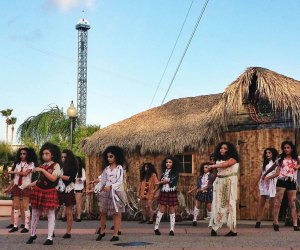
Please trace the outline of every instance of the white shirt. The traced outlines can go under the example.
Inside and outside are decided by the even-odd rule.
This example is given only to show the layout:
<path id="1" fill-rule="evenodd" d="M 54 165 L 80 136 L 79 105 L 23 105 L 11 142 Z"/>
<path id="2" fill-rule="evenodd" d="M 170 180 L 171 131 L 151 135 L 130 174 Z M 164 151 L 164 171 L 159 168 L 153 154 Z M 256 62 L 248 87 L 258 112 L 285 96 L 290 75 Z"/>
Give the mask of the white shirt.
<path id="1" fill-rule="evenodd" d="M 80 182 L 77 178 L 78 178 L 78 173 L 77 173 L 75 184 L 75 190 L 83 190 L 84 186 L 84 182 L 86 179 L 86 174 L 84 169 L 82 169 L 82 177 L 80 178 L 81 180 Z"/>
<path id="2" fill-rule="evenodd" d="M 31 183 L 32 172 L 31 174 L 31 172 L 26 176 L 20 176 L 19 174 L 15 174 L 14 177 L 14 185 L 18 185 L 19 178 L 22 177 L 22 186 L 24 187 Z M 35 167 L 33 162 L 29 163 L 25 162 L 21 162 L 17 164 L 14 171 L 21 172 L 22 166 L 23 168 L 22 172 L 26 172 L 28 170 L 33 170 Z"/>

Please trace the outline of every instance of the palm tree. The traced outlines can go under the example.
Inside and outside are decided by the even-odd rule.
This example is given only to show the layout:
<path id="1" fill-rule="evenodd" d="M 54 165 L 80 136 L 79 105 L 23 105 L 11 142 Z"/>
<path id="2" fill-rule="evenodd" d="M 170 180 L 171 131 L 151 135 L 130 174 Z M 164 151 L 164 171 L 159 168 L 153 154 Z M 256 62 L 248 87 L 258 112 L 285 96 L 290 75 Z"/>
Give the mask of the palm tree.
<path id="1" fill-rule="evenodd" d="M 69 141 L 70 131 L 70 121 L 63 112 L 64 111 L 57 106 L 49 106 L 49 108 L 43 111 L 39 114 L 35 116 L 32 116 L 26 119 L 19 127 L 17 131 L 20 142 L 29 141 L 38 145 L 41 145 L 47 141 L 51 141 L 60 144 Z M 74 123 L 76 129 L 77 123 L 75 118 Z"/>
<path id="2" fill-rule="evenodd" d="M 11 137 L 11 145 L 13 145 L 13 141 L 14 131 L 14 125 L 16 124 L 17 120 L 17 118 L 15 117 L 11 117 L 10 120 L 9 125 L 13 126 L 11 128 L 12 132 Z"/>
<path id="3" fill-rule="evenodd" d="M 2 115 L 2 116 L 6 117 L 6 143 L 8 143 L 8 128 L 9 124 L 10 116 L 12 113 L 13 109 L 8 109 L 0 111 Z"/>

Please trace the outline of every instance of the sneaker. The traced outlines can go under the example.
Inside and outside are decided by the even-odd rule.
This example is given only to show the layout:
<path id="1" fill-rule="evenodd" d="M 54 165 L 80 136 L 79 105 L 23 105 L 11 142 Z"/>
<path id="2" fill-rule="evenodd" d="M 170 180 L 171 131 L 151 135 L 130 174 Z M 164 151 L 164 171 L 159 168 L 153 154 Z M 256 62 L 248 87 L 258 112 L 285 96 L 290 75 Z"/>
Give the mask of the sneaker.
<path id="1" fill-rule="evenodd" d="M 256 222 L 255 227 L 256 228 L 260 228 L 261 222 Z"/>
<path id="2" fill-rule="evenodd" d="M 42 244 L 45 245 L 53 245 L 53 240 L 48 239 Z"/>
<path id="3" fill-rule="evenodd" d="M 119 237 L 117 236 L 113 236 L 110 240 L 111 242 L 115 241 L 119 241 Z"/>
<path id="4" fill-rule="evenodd" d="M 15 225 L 11 224 L 5 227 L 8 229 L 15 227 L 13 226 Z"/>
<path id="5" fill-rule="evenodd" d="M 169 233 L 169 236 L 174 236 L 174 231 L 171 230 Z"/>
<path id="6" fill-rule="evenodd" d="M 29 229 L 25 228 L 24 228 L 19 232 L 22 233 L 28 233 L 29 231 Z"/>
<path id="7" fill-rule="evenodd" d="M 229 232 L 224 236 L 228 237 L 237 236 L 237 233 L 236 233 L 232 231 Z"/>
<path id="8" fill-rule="evenodd" d="M 16 232 L 18 231 L 18 227 L 13 227 L 10 231 L 9 229 L 9 233 Z"/>
<path id="9" fill-rule="evenodd" d="M 216 231 L 212 229 L 211 232 L 211 236 L 217 236 L 217 232 Z"/>
<path id="10" fill-rule="evenodd" d="M 155 235 L 161 235 L 161 231 L 160 233 L 159 229 L 155 229 L 155 231 L 154 229 Z"/>
<path id="11" fill-rule="evenodd" d="M 100 233 L 96 239 L 96 241 L 101 241 L 101 240 L 105 235 L 105 233 L 101 234 Z"/>
<path id="12" fill-rule="evenodd" d="M 274 231 L 279 231 L 279 225 L 277 224 L 275 225 L 274 223 L 273 226 Z"/>
<path id="13" fill-rule="evenodd" d="M 193 221 L 192 224 L 192 226 L 196 227 L 197 225 L 197 221 Z"/>
<path id="14" fill-rule="evenodd" d="M 21 230 L 23 228 L 25 228 L 25 226 L 26 225 L 22 224 L 20 226 Z"/>
<path id="15" fill-rule="evenodd" d="M 27 244 L 32 244 L 35 239 L 37 239 L 37 237 L 35 234 L 34 236 L 30 236 L 26 243 Z"/>
<path id="16" fill-rule="evenodd" d="M 71 234 L 65 233 L 67 234 L 64 234 L 62 238 L 66 239 L 71 238 Z"/>

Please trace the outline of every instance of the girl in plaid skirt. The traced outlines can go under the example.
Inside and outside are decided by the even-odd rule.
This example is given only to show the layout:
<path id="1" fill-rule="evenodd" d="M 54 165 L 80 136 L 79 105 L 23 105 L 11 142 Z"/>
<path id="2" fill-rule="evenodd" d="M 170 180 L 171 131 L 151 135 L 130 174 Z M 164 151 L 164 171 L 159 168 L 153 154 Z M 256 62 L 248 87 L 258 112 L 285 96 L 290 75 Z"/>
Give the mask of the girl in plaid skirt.
<path id="1" fill-rule="evenodd" d="M 170 218 L 170 230 L 169 235 L 174 237 L 175 215 L 175 209 L 178 204 L 177 193 L 176 189 L 179 176 L 179 165 L 177 159 L 171 156 L 168 156 L 163 160 L 162 165 L 162 175 L 158 183 L 160 191 L 158 200 L 159 204 L 159 210 L 156 217 L 156 221 L 154 231 L 156 235 L 161 235 L 159 229 L 159 225 L 162 217 L 166 210 L 168 205 L 168 210 Z"/>
<path id="2" fill-rule="evenodd" d="M 30 212 L 29 208 L 30 190 L 29 185 L 31 181 L 32 172 L 35 166 L 37 159 L 35 152 L 33 149 L 26 148 L 22 148 L 18 150 L 17 155 L 15 162 L 15 167 L 13 171 L 9 171 L 10 174 L 14 174 L 13 185 L 12 189 L 13 201 L 14 212 L 13 213 L 13 221 L 14 227 L 8 232 L 14 232 L 18 231 L 18 220 L 20 212 L 20 207 L 23 207 L 24 212 L 25 216 L 25 225 L 21 232 L 21 233 L 25 233 L 29 232 Z"/>
<path id="3" fill-rule="evenodd" d="M 210 162 L 206 162 L 200 165 L 200 175 L 197 182 L 197 187 L 188 191 L 188 195 L 189 194 L 197 190 L 196 197 L 195 195 L 196 201 L 196 205 L 194 208 L 194 214 L 193 221 L 192 225 L 195 226 L 197 225 L 197 217 L 201 206 L 201 202 L 206 204 L 207 212 L 207 217 L 210 218 L 211 211 L 212 195 L 212 186 L 208 184 L 211 183 L 212 176 L 208 166 L 214 164 Z"/>
<path id="4" fill-rule="evenodd" d="M 40 167 L 36 167 L 34 171 L 39 173 L 39 176 L 38 180 L 32 183 L 33 188 L 31 194 L 31 203 L 32 211 L 31 228 L 30 232 L 31 236 L 26 243 L 31 245 L 36 238 L 37 238 L 36 233 L 37 225 L 42 211 L 47 211 L 48 225 L 48 237 L 44 244 L 45 245 L 53 245 L 53 241 L 52 238 L 55 226 L 55 210 L 58 206 L 58 199 L 56 187 L 58 178 L 60 174 L 60 168 L 59 164 L 61 157 L 61 153 L 59 147 L 51 143 L 45 143 L 41 148 L 39 153 L 41 162 L 44 163 Z"/>
<path id="5" fill-rule="evenodd" d="M 101 223 L 100 233 L 96 240 L 99 241 L 105 236 L 105 232 L 107 215 L 112 215 L 114 224 L 114 232 L 113 236 L 110 241 L 119 241 L 119 231 L 121 223 L 121 213 L 125 213 L 125 205 L 126 199 L 124 189 L 124 170 L 122 166 L 124 166 L 125 162 L 124 154 L 122 149 L 116 146 L 110 146 L 105 149 L 102 156 L 104 162 L 103 164 L 104 168 L 101 176 L 100 187 L 99 199 L 100 217 Z"/>

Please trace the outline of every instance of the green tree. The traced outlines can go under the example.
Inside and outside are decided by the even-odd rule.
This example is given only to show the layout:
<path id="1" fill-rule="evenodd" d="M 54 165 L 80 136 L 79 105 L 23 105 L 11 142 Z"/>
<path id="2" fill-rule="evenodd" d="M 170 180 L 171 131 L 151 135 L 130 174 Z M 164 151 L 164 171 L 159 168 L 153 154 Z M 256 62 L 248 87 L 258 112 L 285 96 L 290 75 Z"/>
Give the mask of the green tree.
<path id="1" fill-rule="evenodd" d="M 8 128 L 10 120 L 10 116 L 12 113 L 13 109 L 5 109 L 7 110 L 2 110 L 0 111 L 2 115 L 2 116 L 6 117 L 6 143 L 8 143 Z"/>

